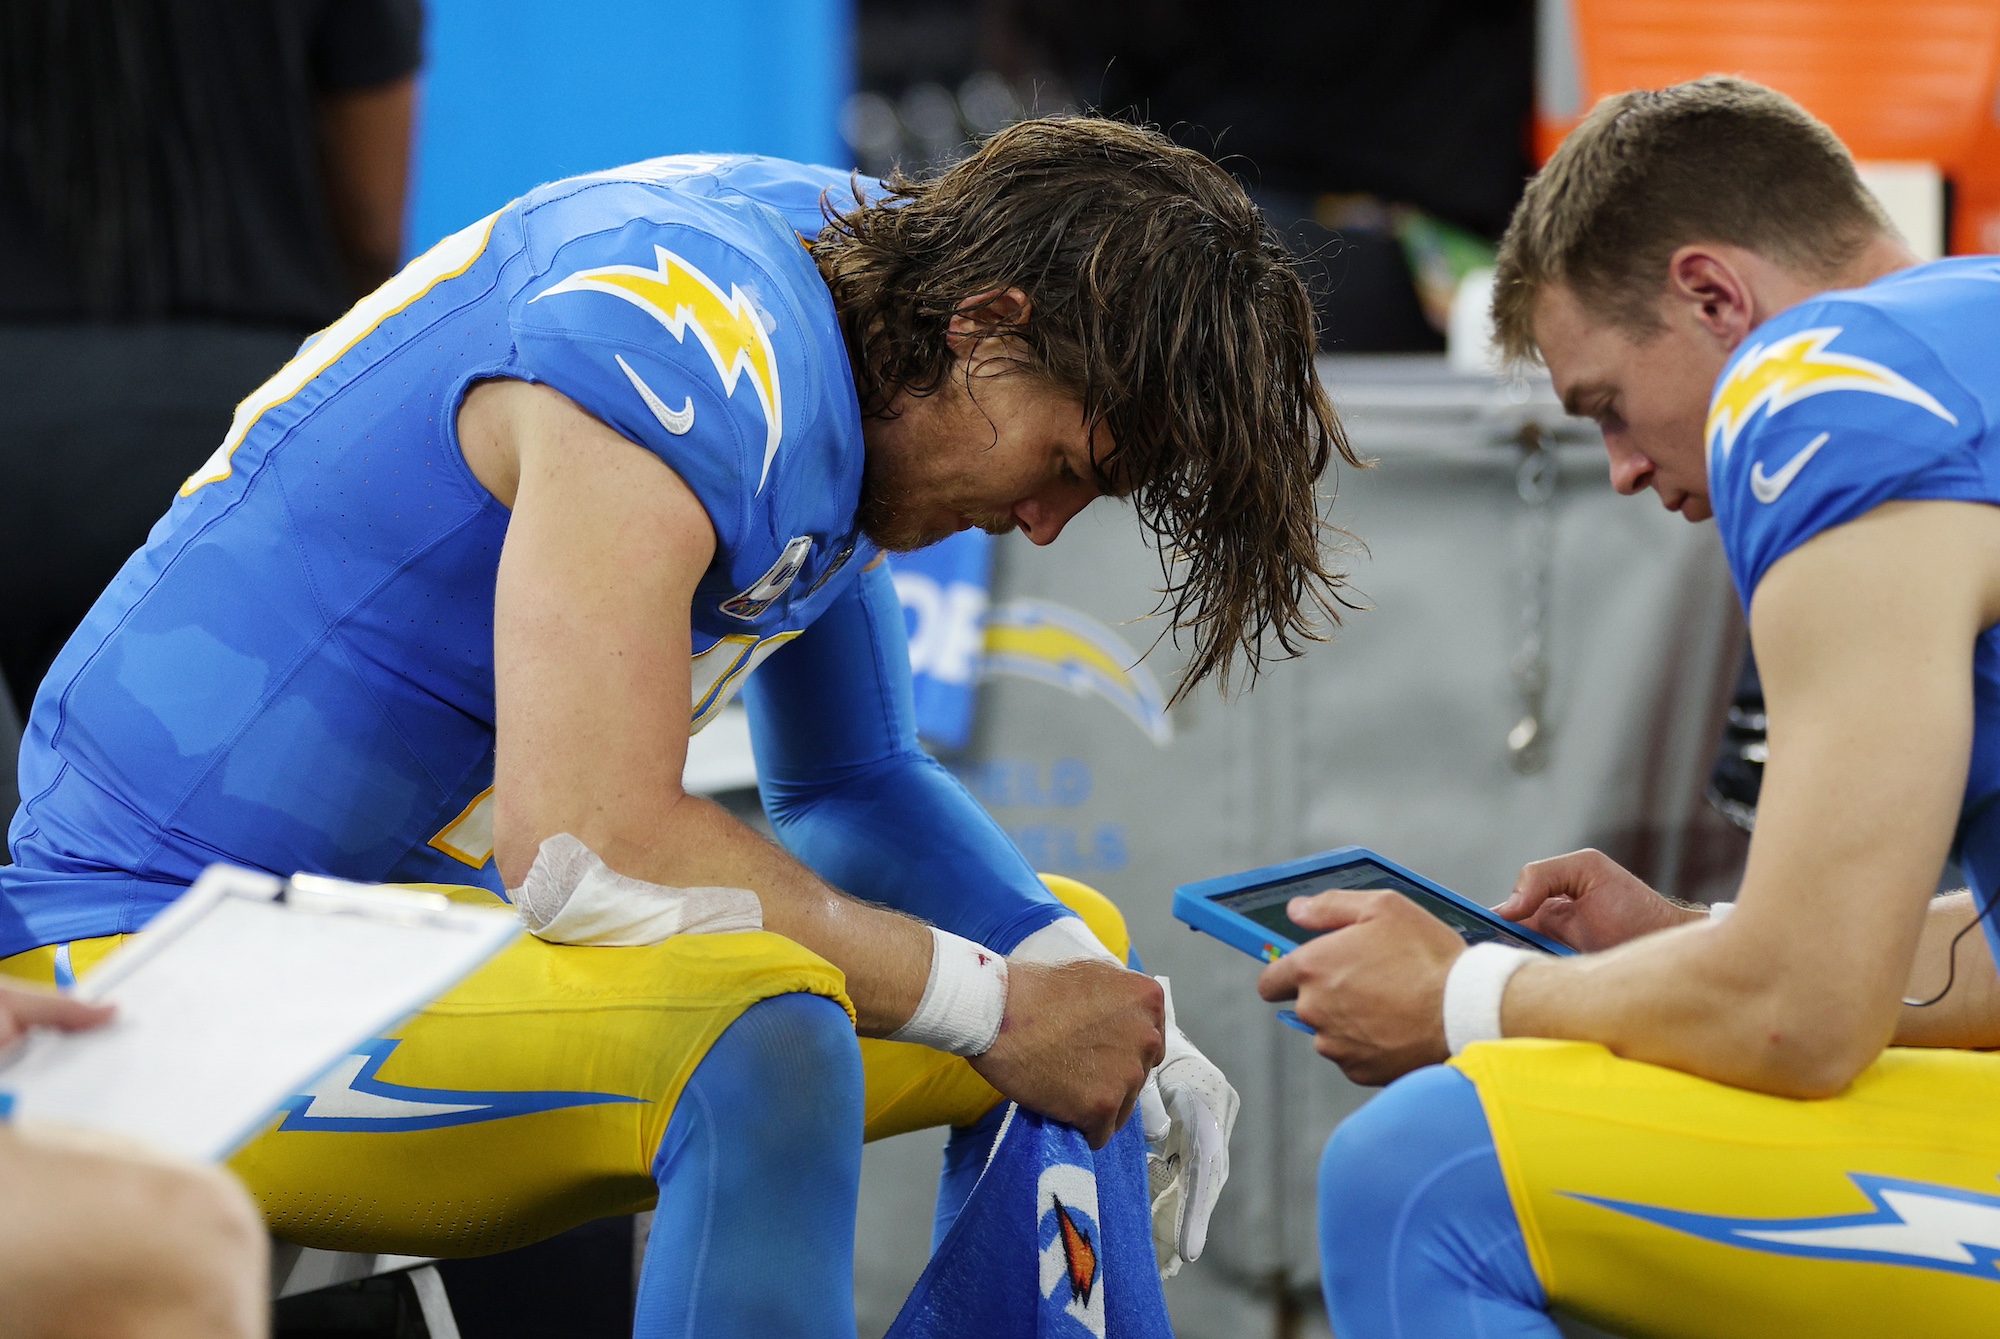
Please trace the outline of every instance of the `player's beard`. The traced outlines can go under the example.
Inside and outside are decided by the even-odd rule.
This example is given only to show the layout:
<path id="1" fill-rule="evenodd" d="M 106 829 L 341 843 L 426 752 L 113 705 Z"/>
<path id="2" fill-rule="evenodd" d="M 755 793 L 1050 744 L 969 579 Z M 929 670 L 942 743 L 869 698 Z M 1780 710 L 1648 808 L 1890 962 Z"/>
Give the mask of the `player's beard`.
<path id="1" fill-rule="evenodd" d="M 907 552 L 929 546 L 964 528 L 978 527 L 998 536 L 1018 528 L 1012 514 L 992 512 L 979 503 L 953 504 L 947 500 L 948 489 L 924 478 L 926 472 L 914 461 L 903 459 L 898 451 L 875 448 L 865 454 L 857 518 L 861 530 L 876 546 L 891 552 Z"/>

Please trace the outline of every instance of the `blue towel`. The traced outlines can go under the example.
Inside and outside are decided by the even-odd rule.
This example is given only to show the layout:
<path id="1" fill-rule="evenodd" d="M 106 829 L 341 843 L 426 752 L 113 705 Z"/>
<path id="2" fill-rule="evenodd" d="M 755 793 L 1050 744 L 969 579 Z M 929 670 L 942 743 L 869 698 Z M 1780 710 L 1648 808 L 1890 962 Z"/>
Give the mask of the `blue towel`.
<path id="1" fill-rule="evenodd" d="M 1145 1147 L 1137 1114 L 1096 1154 L 1073 1128 L 1016 1107 L 1010 1110 L 985 1171 L 888 1332 L 887 1339 L 954 1339 L 972 1333 L 995 1339 L 1172 1339 L 1152 1241 Z"/>

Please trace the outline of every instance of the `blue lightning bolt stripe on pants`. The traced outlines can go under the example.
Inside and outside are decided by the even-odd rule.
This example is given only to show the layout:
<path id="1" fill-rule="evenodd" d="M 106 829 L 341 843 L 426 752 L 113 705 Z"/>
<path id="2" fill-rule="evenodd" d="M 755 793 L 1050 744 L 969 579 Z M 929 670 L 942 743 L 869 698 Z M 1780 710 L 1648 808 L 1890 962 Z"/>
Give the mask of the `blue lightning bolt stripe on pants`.
<path id="1" fill-rule="evenodd" d="M 1839 1335 L 1846 1339 L 1985 1334 L 2000 1330 L 2000 1101 L 2000 1056 L 1963 1051 L 1890 1049 L 1839 1098 L 1806 1102 L 1770 1097 L 1616 1057 L 1598 1045 L 1521 1039 L 1474 1046 L 1450 1065 L 1420 1071 L 1391 1086 L 1334 1134 L 1319 1180 L 1323 1277 L 1333 1329 L 1344 1339 L 1556 1339 L 1550 1309 L 1574 1313 L 1613 1333 L 1692 1339 L 1763 1339 L 1775 1335 Z"/>
<path id="2" fill-rule="evenodd" d="M 594 1218 L 660 1206 L 642 1283 L 641 1335 L 851 1335 L 853 1198 L 862 1141 L 939 1125 L 974 1128 L 1001 1099 L 962 1059 L 916 1046 L 854 1037 L 837 971 L 806 949 L 775 934 L 676 935 L 655 946 L 598 949 L 523 939 L 389 1035 L 372 1040 L 288 1102 L 273 1127 L 231 1159 L 278 1237 L 323 1249 L 448 1256 L 480 1255 L 527 1244 Z M 54 985 L 62 968 L 86 977 L 123 937 L 108 936 L 41 947 L 0 960 L 0 975 Z M 1128 947 L 1123 919 L 1101 894 L 1055 878 L 1051 887 L 1115 953 Z M 431 886 L 470 905 L 499 901 L 483 888 Z"/>

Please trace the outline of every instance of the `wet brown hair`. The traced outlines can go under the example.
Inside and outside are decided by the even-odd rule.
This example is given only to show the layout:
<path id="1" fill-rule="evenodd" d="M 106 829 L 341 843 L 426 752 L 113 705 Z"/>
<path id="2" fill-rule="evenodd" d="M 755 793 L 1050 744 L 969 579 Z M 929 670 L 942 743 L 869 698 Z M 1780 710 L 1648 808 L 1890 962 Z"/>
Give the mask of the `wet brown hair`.
<path id="1" fill-rule="evenodd" d="M 1643 337 L 1662 327 L 1658 307 L 1671 257 L 1683 245 L 1705 242 L 1742 246 L 1808 276 L 1824 278 L 1839 273 L 1868 243 L 1894 229 L 1858 178 L 1850 155 L 1832 131 L 1786 95 L 1741 78 L 1713 75 L 1658 90 L 1635 90 L 1603 99 L 1569 136 L 1527 188 L 1500 245 L 1493 304 L 1496 338 L 1509 359 L 1535 358 L 1533 310 L 1540 293 L 1554 282 L 1568 285 L 1587 310 Z"/>
<path id="2" fill-rule="evenodd" d="M 1217 164 L 1149 129 L 1100 117 L 1037 118 L 1008 127 L 933 180 L 890 175 L 884 200 L 831 218 L 812 250 L 846 325 L 864 415 L 888 416 L 898 394 L 934 394 L 955 366 L 946 326 L 973 298 L 1014 287 L 1028 295 L 1032 311 L 1024 324 L 974 333 L 1019 336 L 1026 371 L 1081 399 L 1088 424 L 1107 428 L 1116 448 L 1097 463 L 1100 489 L 1128 496 L 1157 544 L 1164 583 L 1159 607 L 1194 643 L 1177 698 L 1213 674 L 1225 687 L 1239 654 L 1253 682 L 1266 656 L 1293 657 L 1347 606 L 1343 574 L 1328 567 L 1330 531 L 1318 516 L 1317 484 L 1335 453 L 1358 465 L 1314 367 L 1316 336 L 1311 302 L 1292 261 L 1237 182 Z"/>

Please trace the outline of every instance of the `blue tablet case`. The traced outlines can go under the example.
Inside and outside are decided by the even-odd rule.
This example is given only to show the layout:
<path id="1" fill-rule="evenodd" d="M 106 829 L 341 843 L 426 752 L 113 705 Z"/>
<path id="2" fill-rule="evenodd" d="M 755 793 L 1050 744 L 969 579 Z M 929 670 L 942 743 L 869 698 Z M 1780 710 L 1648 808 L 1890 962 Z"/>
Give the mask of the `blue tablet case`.
<path id="1" fill-rule="evenodd" d="M 1567 956 L 1575 950 L 1514 923 L 1367 848 L 1348 846 L 1298 859 L 1178 887 L 1172 913 L 1178 919 L 1261 961 L 1274 961 L 1313 935 L 1287 935 L 1288 920 L 1281 909 L 1289 897 L 1333 888 L 1389 888 L 1404 894 L 1450 925 L 1470 943 L 1495 941 Z M 1279 1014 L 1281 1021 L 1305 1031 L 1312 1031 L 1287 1009 Z M 1262 923 L 1231 902 L 1264 915 Z"/>

